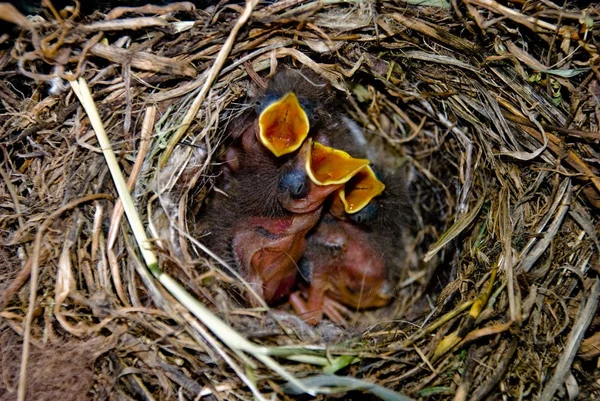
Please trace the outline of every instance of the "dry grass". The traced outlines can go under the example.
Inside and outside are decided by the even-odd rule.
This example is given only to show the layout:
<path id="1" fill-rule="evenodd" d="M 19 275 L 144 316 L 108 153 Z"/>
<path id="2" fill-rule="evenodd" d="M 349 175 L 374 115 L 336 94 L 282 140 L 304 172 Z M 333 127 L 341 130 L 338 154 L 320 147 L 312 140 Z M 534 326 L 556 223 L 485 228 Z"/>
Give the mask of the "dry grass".
<path id="1" fill-rule="evenodd" d="M 25 20 L 2 4 L 0 16 L 22 26 L 0 37 L 0 313 L 1 399 L 15 399 L 23 338 L 28 338 L 27 399 L 136 399 L 252 399 L 252 393 L 240 377 L 255 384 L 264 397 L 293 398 L 294 391 L 272 370 L 213 338 L 199 322 L 147 274 L 87 115 L 65 79 L 82 76 L 88 83 L 125 177 L 129 177 L 135 204 L 160 257 L 160 266 L 238 332 L 275 355 L 286 370 L 299 378 L 331 373 L 363 379 L 417 399 L 462 400 L 600 398 L 600 320 L 596 313 L 600 291 L 600 251 L 598 211 L 600 207 L 600 58 L 598 54 L 600 9 L 557 6 L 549 1 L 503 3 L 487 0 L 453 1 L 449 9 L 414 6 L 401 2 L 288 1 L 247 6 L 248 20 L 239 19 L 245 7 L 230 4 L 199 11 L 188 3 L 82 16 L 69 9 Z M 344 331 L 327 322 L 312 329 L 284 311 L 249 309 L 242 298 L 231 296 L 245 287 L 203 250 L 202 238 L 194 238 L 196 218 L 217 174 L 224 125 L 243 108 L 252 72 L 265 77 L 282 64 L 310 68 L 331 82 L 344 107 L 374 141 L 383 143 L 393 163 L 408 168 L 417 221 L 407 234 L 407 256 L 392 306 L 360 315 L 363 325 Z M 80 368 L 82 382 L 67 379 L 75 373 L 68 361 Z M 324 393 L 322 382 L 308 385 Z"/>

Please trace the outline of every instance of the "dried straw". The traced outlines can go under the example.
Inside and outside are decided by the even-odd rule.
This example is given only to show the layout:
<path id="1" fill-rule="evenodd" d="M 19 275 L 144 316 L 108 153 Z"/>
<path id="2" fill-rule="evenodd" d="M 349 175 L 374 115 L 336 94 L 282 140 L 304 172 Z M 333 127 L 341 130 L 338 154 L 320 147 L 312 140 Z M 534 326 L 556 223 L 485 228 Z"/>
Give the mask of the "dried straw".
<path id="1" fill-rule="evenodd" d="M 483 400 L 488 399 L 599 399 L 600 321 L 598 317 L 600 250 L 598 213 L 600 198 L 598 26 L 600 15 L 596 5 L 583 10 L 542 0 L 520 4 L 481 0 L 427 1 L 426 6 L 396 2 L 290 0 L 272 3 L 220 4 L 201 11 L 189 3 L 116 9 L 108 14 L 80 15 L 77 7 L 60 10 L 45 7 L 38 16 L 28 19 L 8 4 L 0 4 L 0 17 L 16 27 L 0 36 L 0 245 L 1 399 L 33 399 L 67 398 L 73 390 L 83 398 L 175 399 L 288 398 L 300 393 L 340 394 L 360 399 L 362 391 L 383 399 Z M 356 313 L 353 329 L 343 330 L 326 321 L 313 329 L 282 308 L 250 308 L 238 293 L 248 293 L 242 279 L 226 272 L 232 267 L 213 257 L 196 235 L 204 198 L 214 190 L 226 124 L 244 109 L 252 78 L 271 76 L 281 64 L 309 68 L 331 83 L 342 107 L 362 128 L 387 165 L 409 171 L 415 219 L 401 243 L 406 249 L 393 304 L 385 309 Z M 84 380 L 65 387 L 55 375 L 72 376 L 73 369 L 47 374 L 70 360 L 80 365 Z M 93 101 L 84 107 L 67 81 L 86 81 Z M 110 173 L 103 152 L 110 146 L 115 154 Z M 123 187 L 118 191 L 112 172 L 119 171 Z M 106 144 L 97 139 L 99 123 L 106 133 Z M 92 102 L 99 112 L 97 122 L 89 112 Z M 140 221 L 136 232 L 128 207 Z"/>

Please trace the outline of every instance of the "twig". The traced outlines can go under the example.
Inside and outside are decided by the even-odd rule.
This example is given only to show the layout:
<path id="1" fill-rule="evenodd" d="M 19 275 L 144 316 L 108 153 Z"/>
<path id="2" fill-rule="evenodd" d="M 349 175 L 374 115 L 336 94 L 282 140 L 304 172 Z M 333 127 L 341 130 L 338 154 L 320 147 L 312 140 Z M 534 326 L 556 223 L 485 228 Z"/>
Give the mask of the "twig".
<path id="1" fill-rule="evenodd" d="M 485 8 L 493 12 L 501 13 L 501 14 L 518 23 L 524 24 L 529 27 L 532 28 L 538 27 L 550 31 L 557 31 L 556 25 L 551 24 L 539 19 L 522 14 L 508 7 L 504 6 L 493 0 L 467 0 L 468 2 Z"/>
<path id="2" fill-rule="evenodd" d="M 196 70 L 187 62 L 140 51 L 133 51 L 103 44 L 104 43 L 97 43 L 90 49 L 90 53 L 96 56 L 104 58 L 115 63 L 122 64 L 130 63 L 131 66 L 142 70 L 168 74 L 178 76 L 191 77 L 195 77 L 197 74 Z"/>
<path id="3" fill-rule="evenodd" d="M 153 105 L 147 108 L 142 125 L 140 143 L 140 147 L 132 170 L 127 182 L 128 190 L 131 192 L 135 186 L 138 177 L 141 170 L 148 150 L 150 146 L 153 126 L 156 115 L 156 109 Z M 116 240 L 121 219 L 123 215 L 123 207 L 121 199 L 118 199 L 114 207 L 112 216 L 111 217 L 111 223 L 107 237 L 107 249 L 112 249 Z"/>
<path id="4" fill-rule="evenodd" d="M 214 81 L 218 76 L 220 71 L 224 64 L 235 42 L 239 30 L 245 25 L 259 0 L 247 0 L 244 11 L 232 29 L 226 41 L 217 56 L 208 74 L 204 85 L 188 110 L 182 121 L 181 125 L 170 140 L 159 161 L 159 167 L 164 167 L 168 159 L 172 153 L 175 147 L 186 132 L 192 121 L 196 116 L 210 89 Z M 196 139 L 201 142 L 202 137 Z"/>
<path id="5" fill-rule="evenodd" d="M 474 391 L 469 401 L 479 401 L 484 399 L 495 387 L 502 378 L 506 371 L 513 361 L 513 357 L 518 347 L 519 342 L 517 339 L 513 339 L 510 343 L 504 354 L 496 366 L 493 372 L 485 381 L 481 386 Z"/>
<path id="6" fill-rule="evenodd" d="M 596 313 L 598 306 L 598 298 L 600 294 L 600 279 L 596 278 L 588 297 L 581 301 L 581 311 L 573 325 L 573 328 L 569 334 L 565 342 L 565 347 L 556 367 L 554 374 L 544 388 L 539 399 L 541 401 L 550 401 L 559 387 L 563 385 L 570 370 L 571 365 L 582 341 L 585 333 Z"/>
<path id="7" fill-rule="evenodd" d="M 140 17 L 138 18 L 131 18 L 115 20 L 107 20 L 94 22 L 88 25 L 81 25 L 77 28 L 84 32 L 113 31 L 126 30 L 134 30 L 154 27 L 159 26 L 167 26 L 171 24 L 168 21 L 162 18 L 154 17 Z"/>
<path id="8" fill-rule="evenodd" d="M 21 228 L 25 226 L 25 221 L 23 217 L 20 203 L 15 189 L 11 181 L 10 182 L 10 177 L 0 165 L 0 176 L 4 181 L 9 193 L 12 200 L 14 209 L 17 216 L 17 219 Z"/>
<path id="9" fill-rule="evenodd" d="M 117 18 L 126 13 L 151 14 L 165 14 L 177 11 L 184 11 L 191 12 L 195 10 L 196 8 L 194 4 L 190 2 L 177 2 L 162 6 L 158 6 L 149 4 L 138 7 L 117 7 L 110 11 L 106 16 L 105 20 L 112 20 Z"/>
<path id="10" fill-rule="evenodd" d="M 0 311 L 4 309 L 8 304 L 12 298 L 21 288 L 25 283 L 30 276 L 31 275 L 31 271 L 33 259 L 32 258 L 28 258 L 23 266 L 19 271 L 17 275 L 11 284 L 3 290 L 0 299 Z M 48 256 L 48 252 L 46 249 L 42 249 L 40 257 L 39 256 L 40 263 L 44 263 Z"/>

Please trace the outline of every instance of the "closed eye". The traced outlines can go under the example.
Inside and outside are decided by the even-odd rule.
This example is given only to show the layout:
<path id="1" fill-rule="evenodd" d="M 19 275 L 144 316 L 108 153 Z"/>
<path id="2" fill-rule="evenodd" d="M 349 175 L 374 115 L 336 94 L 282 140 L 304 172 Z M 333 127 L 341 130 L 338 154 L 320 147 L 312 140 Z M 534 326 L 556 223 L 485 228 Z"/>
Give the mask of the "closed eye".
<path id="1" fill-rule="evenodd" d="M 257 232 L 262 236 L 267 238 L 271 240 L 275 240 L 280 238 L 281 236 L 282 235 L 278 235 L 271 232 L 265 228 L 260 226 L 258 226 L 253 229 Z"/>

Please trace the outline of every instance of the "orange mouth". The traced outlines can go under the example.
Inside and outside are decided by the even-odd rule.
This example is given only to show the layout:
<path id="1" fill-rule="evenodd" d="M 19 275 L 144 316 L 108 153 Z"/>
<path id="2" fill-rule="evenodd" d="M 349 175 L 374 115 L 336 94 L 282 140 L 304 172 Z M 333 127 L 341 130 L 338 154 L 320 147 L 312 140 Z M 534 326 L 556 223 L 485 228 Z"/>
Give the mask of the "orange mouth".
<path id="1" fill-rule="evenodd" d="M 310 128 L 308 117 L 306 113 L 298 101 L 296 95 L 292 92 L 288 92 L 282 98 L 271 104 L 259 115 L 259 131 L 258 136 L 261 143 L 277 157 L 293 152 L 299 148 L 307 137 Z"/>
<path id="2" fill-rule="evenodd" d="M 368 205 L 371 200 L 382 193 L 386 186 L 382 182 L 378 180 L 373 171 L 369 166 L 365 166 L 350 179 L 338 192 L 338 194 L 344 206 L 346 213 L 351 214 L 356 213 Z"/>
<path id="3" fill-rule="evenodd" d="M 362 169 L 369 164 L 369 160 L 354 158 L 347 153 L 343 151 L 320 144 L 309 139 L 310 149 L 310 156 L 306 160 L 305 168 L 311 181 L 318 185 L 337 185 L 346 183 L 356 174 Z"/>

